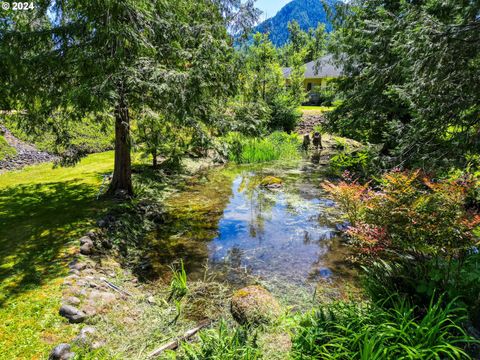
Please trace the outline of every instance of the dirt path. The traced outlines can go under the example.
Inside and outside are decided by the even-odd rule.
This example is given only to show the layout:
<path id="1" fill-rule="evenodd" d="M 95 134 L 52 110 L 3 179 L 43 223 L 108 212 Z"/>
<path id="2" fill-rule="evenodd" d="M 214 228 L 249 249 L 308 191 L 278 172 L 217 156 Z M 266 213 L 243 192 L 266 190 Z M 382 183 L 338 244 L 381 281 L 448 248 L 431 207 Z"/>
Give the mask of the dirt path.
<path id="1" fill-rule="evenodd" d="M 325 121 L 324 115 L 320 112 L 314 111 L 304 111 L 303 114 L 302 119 L 296 128 L 296 132 L 301 135 L 308 134 L 313 134 L 315 126 L 320 125 Z"/>

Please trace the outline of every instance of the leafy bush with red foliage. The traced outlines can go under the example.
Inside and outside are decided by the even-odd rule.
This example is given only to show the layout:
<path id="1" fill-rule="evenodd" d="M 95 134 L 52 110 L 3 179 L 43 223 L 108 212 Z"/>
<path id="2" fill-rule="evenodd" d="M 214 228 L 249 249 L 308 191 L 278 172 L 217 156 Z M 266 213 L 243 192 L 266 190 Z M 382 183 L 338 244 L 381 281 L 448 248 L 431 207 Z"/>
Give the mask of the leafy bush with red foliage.
<path id="1" fill-rule="evenodd" d="M 435 181 L 419 171 L 402 171 L 394 170 L 383 175 L 378 180 L 379 186 L 374 189 L 367 184 L 360 184 L 348 177 L 336 184 L 329 182 L 323 184 L 324 189 L 332 195 L 343 210 L 351 224 L 347 231 L 354 245 L 358 247 L 360 253 L 366 259 L 374 259 L 378 256 L 387 257 L 408 255 L 417 258 L 428 256 L 443 256 L 458 257 L 477 244 L 478 240 L 473 233 L 474 228 L 480 223 L 480 214 L 467 210 L 466 204 L 468 195 L 474 183 L 460 179 Z"/>

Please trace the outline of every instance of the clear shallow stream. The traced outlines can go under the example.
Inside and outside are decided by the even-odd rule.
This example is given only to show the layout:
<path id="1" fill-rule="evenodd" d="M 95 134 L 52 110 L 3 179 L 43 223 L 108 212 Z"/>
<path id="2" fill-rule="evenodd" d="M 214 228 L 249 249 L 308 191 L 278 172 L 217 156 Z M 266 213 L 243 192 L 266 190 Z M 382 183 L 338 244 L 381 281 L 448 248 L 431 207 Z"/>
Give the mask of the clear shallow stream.
<path id="1" fill-rule="evenodd" d="M 259 282 L 283 298 L 307 298 L 317 290 L 319 284 L 334 297 L 342 296 L 354 278 L 354 272 L 345 261 L 348 255 L 347 248 L 342 245 L 336 230 L 336 224 L 342 223 L 341 214 L 335 204 L 323 190 L 320 184 L 325 179 L 319 166 L 305 160 L 288 164 L 273 164 L 249 166 L 230 166 L 220 169 L 215 169 L 198 176 L 181 191 L 173 195 L 167 202 L 168 208 L 167 224 L 152 235 L 153 251 L 150 255 L 155 270 L 159 275 L 166 271 L 167 265 L 180 258 L 184 260 L 189 278 L 198 279 L 207 277 L 228 282 L 233 288 Z M 277 189 L 261 187 L 260 182 L 265 176 L 274 176 L 282 179 L 283 185 Z"/>

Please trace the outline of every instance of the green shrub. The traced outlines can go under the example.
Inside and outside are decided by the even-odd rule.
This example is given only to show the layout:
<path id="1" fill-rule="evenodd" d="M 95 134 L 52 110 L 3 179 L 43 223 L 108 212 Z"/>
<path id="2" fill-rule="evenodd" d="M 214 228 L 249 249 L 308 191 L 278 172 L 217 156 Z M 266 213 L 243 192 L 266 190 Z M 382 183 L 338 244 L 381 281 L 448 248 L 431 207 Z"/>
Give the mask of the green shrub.
<path id="1" fill-rule="evenodd" d="M 293 131 L 302 115 L 302 113 L 299 109 L 299 104 L 294 100 L 290 94 L 285 93 L 281 93 L 275 97 L 270 105 L 271 111 L 271 118 L 269 124 L 269 128 L 272 130 L 277 130 L 289 132 Z"/>
<path id="2" fill-rule="evenodd" d="M 297 359 L 363 359 L 367 360 L 382 359 L 464 359 L 472 358 L 466 353 L 465 348 L 475 341 L 457 324 L 464 319 L 465 311 L 455 307 L 451 303 L 442 308 L 442 301 L 432 301 L 424 311 L 422 316 L 418 316 L 418 309 L 396 298 L 392 308 L 386 309 L 379 305 L 366 303 L 360 304 L 345 302 L 323 305 L 312 313 L 305 316 L 300 323 L 298 334 L 294 340 L 293 357 Z"/>
<path id="3" fill-rule="evenodd" d="M 225 138 L 229 160 L 238 163 L 258 163 L 279 160 L 289 160 L 301 158 L 299 150 L 301 142 L 297 134 L 289 134 L 282 132 L 275 132 L 264 138 L 249 138 L 237 133 L 229 133 Z"/>
<path id="4" fill-rule="evenodd" d="M 271 112 L 267 105 L 261 101 L 259 102 L 234 102 L 231 106 L 233 114 L 233 121 L 230 121 L 227 125 L 229 130 L 241 133 L 247 136 L 259 136 L 265 133 L 269 120 L 270 122 Z"/>
<path id="5" fill-rule="evenodd" d="M 332 103 L 335 101 L 336 97 L 336 90 L 334 86 L 330 85 L 324 88 L 320 86 L 316 86 L 312 89 L 311 94 L 312 92 L 315 96 L 314 97 L 318 99 L 316 105 L 327 106 L 332 106 Z"/>
<path id="6" fill-rule="evenodd" d="M 442 257 L 435 257 L 419 261 L 407 257 L 389 261 L 377 260 L 368 266 L 364 267 L 363 285 L 368 295 L 375 301 L 380 301 L 384 298 L 385 294 L 398 293 L 419 306 L 426 306 L 432 297 L 442 294 L 445 301 L 453 301 L 460 306 L 467 309 L 469 317 L 475 327 L 480 328 L 480 281 L 480 254 L 470 253 L 462 259 L 446 259 Z"/>
<path id="7" fill-rule="evenodd" d="M 378 170 L 376 162 L 377 154 L 372 148 L 368 147 L 361 150 L 351 152 L 347 150 L 340 152 L 331 157 L 329 163 L 329 172 L 335 176 L 339 176 L 346 170 L 352 173 L 355 177 L 366 178 Z M 340 142 L 337 146 L 345 150 L 346 145 Z M 334 139 L 338 142 L 340 140 Z"/>
<path id="8" fill-rule="evenodd" d="M 13 157 L 15 156 L 17 152 L 16 152 L 15 148 L 11 147 L 7 142 L 4 137 L 0 135 L 0 161 L 5 160 L 3 159 Z"/>
<path id="9" fill-rule="evenodd" d="M 244 359 L 253 360 L 261 358 L 261 353 L 256 343 L 256 332 L 243 327 L 238 327 L 235 329 L 229 329 L 225 322 L 221 321 L 217 329 L 213 329 L 205 331 L 200 334 L 200 343 L 184 344 L 185 355 L 179 358 L 191 360 L 235 360 Z"/>

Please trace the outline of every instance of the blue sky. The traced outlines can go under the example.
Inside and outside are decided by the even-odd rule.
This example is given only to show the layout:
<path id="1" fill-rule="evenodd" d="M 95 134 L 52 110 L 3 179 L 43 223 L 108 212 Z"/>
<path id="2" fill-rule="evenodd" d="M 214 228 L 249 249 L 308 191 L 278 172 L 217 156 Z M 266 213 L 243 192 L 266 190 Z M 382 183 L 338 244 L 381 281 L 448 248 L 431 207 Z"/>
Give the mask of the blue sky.
<path id="1" fill-rule="evenodd" d="M 285 5 L 291 1 L 292 0 L 257 0 L 255 4 L 257 8 L 258 8 L 263 11 L 263 13 L 261 17 L 261 20 L 272 17 Z"/>

